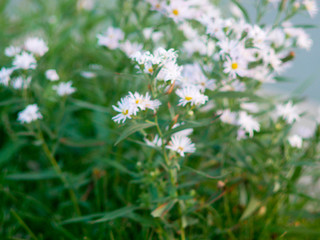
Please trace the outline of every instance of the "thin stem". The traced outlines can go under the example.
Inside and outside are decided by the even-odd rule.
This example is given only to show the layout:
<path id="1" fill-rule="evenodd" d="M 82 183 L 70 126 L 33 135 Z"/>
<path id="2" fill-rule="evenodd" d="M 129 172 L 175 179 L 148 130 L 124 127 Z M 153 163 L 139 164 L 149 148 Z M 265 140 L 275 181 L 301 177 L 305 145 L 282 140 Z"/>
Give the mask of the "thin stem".
<path id="1" fill-rule="evenodd" d="M 78 203 L 75 193 L 70 186 L 61 169 L 56 160 L 45 141 L 44 137 L 41 130 L 39 122 L 37 123 L 39 134 L 39 141 L 40 139 L 42 143 L 42 147 L 44 151 L 44 152 L 49 160 L 54 169 L 60 178 L 62 182 L 68 190 L 71 200 L 73 203 L 74 208 L 78 216 L 79 215 L 80 217 L 81 213 Z"/>
<path id="2" fill-rule="evenodd" d="M 23 220 L 12 208 L 10 211 L 12 214 L 17 220 L 24 229 L 28 232 L 32 239 L 37 240 L 39 239 L 35 236 L 35 235 Z"/>

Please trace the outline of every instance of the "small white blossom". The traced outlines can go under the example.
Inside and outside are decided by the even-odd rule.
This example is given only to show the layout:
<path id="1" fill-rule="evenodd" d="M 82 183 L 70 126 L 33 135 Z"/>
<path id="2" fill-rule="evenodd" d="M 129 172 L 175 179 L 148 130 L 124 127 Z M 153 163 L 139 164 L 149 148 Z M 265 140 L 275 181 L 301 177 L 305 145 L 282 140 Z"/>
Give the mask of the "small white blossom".
<path id="1" fill-rule="evenodd" d="M 24 46 L 25 49 L 30 52 L 37 56 L 42 56 L 49 50 L 47 45 L 44 41 L 43 39 L 35 37 L 31 37 L 33 38 L 29 38 L 25 41 Z"/>
<path id="2" fill-rule="evenodd" d="M 11 73 L 12 75 L 13 70 L 9 68 L 2 67 L 0 71 L 0 84 L 5 85 L 3 86 L 8 86 L 10 79 Z"/>
<path id="3" fill-rule="evenodd" d="M 189 103 L 192 105 L 190 106 L 196 105 L 200 105 L 204 104 L 208 101 L 208 97 L 201 93 L 199 89 L 195 87 L 189 86 L 177 90 L 176 93 L 181 99 L 179 101 L 179 107 L 180 105 L 184 106 L 188 104 Z"/>
<path id="4" fill-rule="evenodd" d="M 113 105 L 112 108 L 116 111 L 120 113 L 111 119 L 119 124 L 122 122 L 123 124 L 126 120 L 127 119 L 131 119 L 133 114 L 134 115 L 137 113 L 134 113 L 131 105 L 131 101 L 129 97 L 128 96 L 124 98 L 121 98 L 120 102 L 119 100 L 118 102 L 118 106 Z"/>
<path id="5" fill-rule="evenodd" d="M 290 101 L 287 104 L 283 105 L 278 105 L 276 109 L 278 118 L 279 117 L 282 117 L 288 124 L 292 124 L 295 121 L 300 119 L 297 107 L 292 105 L 294 104 Z"/>
<path id="6" fill-rule="evenodd" d="M 51 81 L 58 81 L 60 79 L 58 73 L 57 75 L 57 71 L 54 69 L 50 69 L 46 71 L 45 74 L 46 78 Z"/>
<path id="7" fill-rule="evenodd" d="M 23 70 L 31 69 L 35 69 L 37 65 L 36 62 L 36 60 L 33 55 L 24 51 L 20 54 L 16 55 L 13 61 L 13 64 L 14 68 L 19 69 L 25 69 Z"/>
<path id="8" fill-rule="evenodd" d="M 113 50 L 119 48 L 120 46 L 120 41 L 124 39 L 124 34 L 122 30 L 118 28 L 109 27 L 105 33 L 103 34 L 98 34 L 97 36 L 99 45 L 108 47 L 108 48 Z"/>
<path id="9" fill-rule="evenodd" d="M 28 105 L 24 110 L 18 113 L 18 121 L 20 121 L 22 123 L 29 123 L 36 120 L 41 119 L 42 119 L 42 115 L 39 111 L 39 106 L 38 108 L 37 104 L 31 104 L 33 105 Z"/>
<path id="10" fill-rule="evenodd" d="M 254 131 L 259 132 L 260 130 L 260 125 L 257 120 L 256 120 L 251 116 L 249 115 L 245 112 L 240 112 L 239 116 L 239 120 L 238 123 L 242 129 L 248 133 L 250 137 L 253 137 L 254 133 Z"/>
<path id="11" fill-rule="evenodd" d="M 185 136 L 178 135 L 174 135 L 171 137 L 171 141 L 168 143 L 170 144 L 165 147 L 174 151 L 181 155 L 180 156 L 184 157 L 185 155 L 185 153 L 191 153 L 195 152 L 196 148 L 194 143 L 192 143 L 191 139 Z"/>
<path id="12" fill-rule="evenodd" d="M 13 79 L 12 78 L 11 84 L 14 89 L 24 89 L 28 88 L 29 84 L 30 85 L 32 77 L 30 76 L 27 78 L 26 79 L 21 76 L 20 76 L 18 77 L 17 77 Z"/>
<path id="13" fill-rule="evenodd" d="M 218 111 L 218 114 L 221 114 L 220 119 L 223 122 L 228 124 L 235 125 L 237 124 L 237 114 L 235 112 L 231 112 L 231 110 L 229 109 L 224 109 L 226 110 Z"/>
<path id="14" fill-rule="evenodd" d="M 303 3 L 303 4 L 311 17 L 313 17 L 318 13 L 318 9 L 317 4 L 315 0 L 304 0 Z"/>
<path id="15" fill-rule="evenodd" d="M 155 138 L 151 141 L 146 138 L 144 138 L 144 140 L 148 146 L 155 147 L 161 147 L 162 145 L 162 140 L 159 136 L 159 135 L 156 134 L 154 137 Z"/>
<path id="16" fill-rule="evenodd" d="M 124 41 L 126 42 L 120 44 L 120 48 L 129 58 L 135 53 L 142 50 L 143 46 L 142 44 L 136 43 L 132 43 L 128 40 Z"/>
<path id="17" fill-rule="evenodd" d="M 56 93 L 60 96 L 65 96 L 70 95 L 76 91 L 77 90 L 73 87 L 72 86 L 72 81 L 68 81 L 70 82 L 62 82 L 57 85 L 53 86 L 52 88 L 58 92 Z"/>
<path id="18" fill-rule="evenodd" d="M 21 52 L 21 48 L 20 47 L 10 46 L 6 48 L 5 51 L 5 55 L 9 57 L 13 57 Z"/>
<path id="19" fill-rule="evenodd" d="M 242 60 L 238 58 L 233 58 L 227 57 L 225 62 L 223 66 L 224 66 L 224 73 L 226 73 L 230 75 L 230 77 L 234 78 L 238 75 L 242 77 L 245 76 L 247 68 L 246 65 L 246 63 Z"/>
<path id="20" fill-rule="evenodd" d="M 291 146 L 297 148 L 301 148 L 303 143 L 303 141 L 301 137 L 297 135 L 293 135 L 289 137 L 288 140 Z"/>

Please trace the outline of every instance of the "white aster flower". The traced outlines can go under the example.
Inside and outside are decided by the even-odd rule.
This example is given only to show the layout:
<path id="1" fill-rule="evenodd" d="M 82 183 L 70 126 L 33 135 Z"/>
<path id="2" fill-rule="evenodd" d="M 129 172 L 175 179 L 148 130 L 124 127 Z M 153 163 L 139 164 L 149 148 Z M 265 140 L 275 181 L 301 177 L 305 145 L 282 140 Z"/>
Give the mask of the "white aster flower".
<path id="1" fill-rule="evenodd" d="M 96 77 L 96 73 L 88 71 L 81 71 L 80 75 L 85 78 L 87 79 L 94 78 Z"/>
<path id="2" fill-rule="evenodd" d="M 172 83 L 176 81 L 181 79 L 182 67 L 177 65 L 175 62 L 168 62 L 162 67 L 156 78 L 158 80 L 170 81 Z"/>
<path id="3" fill-rule="evenodd" d="M 108 48 L 113 50 L 119 48 L 120 46 L 120 41 L 124 39 L 124 34 L 122 30 L 118 28 L 109 27 L 105 33 L 103 34 L 98 34 L 97 36 L 99 45 L 108 47 Z"/>
<path id="4" fill-rule="evenodd" d="M 24 51 L 20 54 L 16 55 L 13 61 L 13 65 L 15 69 L 25 69 L 23 70 L 31 69 L 35 69 L 37 65 L 36 63 L 36 59 L 34 57 L 31 53 L 28 53 Z"/>
<path id="5" fill-rule="evenodd" d="M 186 86 L 186 87 L 177 90 L 176 93 L 181 99 L 179 101 L 179 107 L 180 105 L 184 106 L 188 104 L 189 103 L 192 105 L 190 106 L 196 105 L 200 105 L 204 104 L 208 101 L 208 97 L 201 93 L 199 89 L 195 87 L 190 86 Z"/>
<path id="6" fill-rule="evenodd" d="M 293 135 L 288 138 L 289 144 L 293 147 L 297 148 L 301 148 L 303 143 L 303 141 L 301 137 L 297 135 Z"/>
<path id="7" fill-rule="evenodd" d="M 42 56 L 49 50 L 47 45 L 44 41 L 43 39 L 35 37 L 31 37 L 33 38 L 29 38 L 25 41 L 24 46 L 25 49 L 30 52 L 37 56 Z"/>
<path id="8" fill-rule="evenodd" d="M 178 135 L 174 135 L 171 137 L 171 141 L 168 143 L 170 144 L 165 147 L 174 151 L 181 155 L 180 156 L 184 157 L 185 155 L 185 153 L 191 153 L 195 152 L 196 148 L 194 143 L 192 143 L 191 139 L 185 136 Z"/>
<path id="9" fill-rule="evenodd" d="M 154 111 L 154 112 L 158 109 L 161 104 L 161 102 L 159 100 L 155 99 L 156 100 L 151 100 L 151 95 L 150 97 L 149 93 L 145 93 L 147 94 L 143 97 L 142 102 L 143 108 L 146 109 L 146 108 Z"/>
<path id="10" fill-rule="evenodd" d="M 62 82 L 57 85 L 53 86 L 52 88 L 58 92 L 56 93 L 60 96 L 65 96 L 70 95 L 76 91 L 77 90 L 73 87 L 72 86 L 72 81 L 68 81 L 70 82 Z"/>
<path id="11" fill-rule="evenodd" d="M 10 77 L 13 71 L 13 69 L 9 68 L 2 67 L 0 71 L 0 84 L 5 85 L 3 86 L 8 86 L 10 79 Z"/>
<path id="12" fill-rule="evenodd" d="M 135 112 L 134 112 L 131 105 L 131 101 L 129 97 L 127 96 L 128 97 L 121 98 L 121 100 L 117 102 L 118 106 L 113 105 L 112 108 L 116 111 L 120 113 L 111 119 L 119 124 L 122 122 L 123 124 L 126 120 L 127 119 L 131 119 L 133 114 L 134 115 L 137 113 Z"/>
<path id="13" fill-rule="evenodd" d="M 259 132 L 260 130 L 260 126 L 259 122 L 245 112 L 242 111 L 241 113 L 240 111 L 238 123 L 243 130 L 248 133 L 250 137 L 253 137 L 254 133 L 254 131 Z"/>
<path id="14" fill-rule="evenodd" d="M 143 46 L 142 44 L 136 43 L 132 43 L 128 40 L 124 41 L 126 42 L 120 44 L 120 48 L 129 58 L 135 53 L 142 50 Z"/>
<path id="15" fill-rule="evenodd" d="M 192 18 L 194 13 L 192 7 L 190 3 L 190 1 L 180 0 L 173 0 L 175 1 L 170 1 L 169 5 L 167 5 L 166 9 L 165 9 L 168 16 L 174 20 L 176 22 L 183 21 L 183 20 Z"/>
<path id="16" fill-rule="evenodd" d="M 189 129 L 185 129 L 180 131 L 173 134 L 171 135 L 174 136 L 182 136 L 187 137 L 193 133 L 193 129 L 191 128 L 187 128 Z M 178 127 L 182 126 L 186 123 L 183 122 L 181 123 L 177 123 L 172 126 L 172 129 L 174 129 Z"/>
<path id="17" fill-rule="evenodd" d="M 225 62 L 223 66 L 224 66 L 224 73 L 226 73 L 230 75 L 230 77 L 234 78 L 238 75 L 242 77 L 247 73 L 247 67 L 245 62 L 239 58 L 233 58 L 227 57 Z"/>
<path id="18" fill-rule="evenodd" d="M 154 137 L 155 138 L 151 141 L 146 138 L 144 138 L 144 140 L 148 146 L 155 147 L 161 147 L 162 145 L 162 140 L 159 136 L 159 135 L 156 134 Z"/>
<path id="19" fill-rule="evenodd" d="M 27 79 L 26 77 L 26 79 L 21 76 L 20 76 L 18 77 L 17 77 L 13 79 L 12 78 L 11 84 L 14 89 L 24 89 L 28 88 L 30 84 L 32 79 L 30 75 Z"/>
<path id="20" fill-rule="evenodd" d="M 54 69 L 50 69 L 46 71 L 45 74 L 46 78 L 51 81 L 58 81 L 60 79 L 58 73 L 57 75 L 57 71 Z"/>
<path id="21" fill-rule="evenodd" d="M 9 57 L 13 57 L 21 52 L 21 48 L 20 47 L 10 46 L 6 48 L 5 51 L 5 55 Z"/>
<path id="22" fill-rule="evenodd" d="M 24 110 L 18 113 L 18 121 L 20 121 L 22 123 L 29 123 L 36 120 L 41 119 L 42 119 L 42 115 L 39 111 L 39 108 L 37 104 L 31 104 L 33 105 L 28 105 Z"/>
<path id="23" fill-rule="evenodd" d="M 303 4 L 311 17 L 313 17 L 318 13 L 318 9 L 317 4 L 315 0 L 304 0 L 303 3 Z"/>
<path id="24" fill-rule="evenodd" d="M 220 119 L 223 122 L 228 124 L 235 125 L 237 124 L 237 113 L 233 112 L 232 113 L 230 109 L 224 109 L 226 110 L 218 111 L 218 114 L 221 114 Z"/>
<path id="25" fill-rule="evenodd" d="M 300 119 L 297 107 L 292 105 L 294 104 L 290 101 L 287 104 L 283 105 L 278 105 L 276 109 L 277 115 L 278 117 L 282 117 L 288 124 L 292 124 L 295 121 Z"/>

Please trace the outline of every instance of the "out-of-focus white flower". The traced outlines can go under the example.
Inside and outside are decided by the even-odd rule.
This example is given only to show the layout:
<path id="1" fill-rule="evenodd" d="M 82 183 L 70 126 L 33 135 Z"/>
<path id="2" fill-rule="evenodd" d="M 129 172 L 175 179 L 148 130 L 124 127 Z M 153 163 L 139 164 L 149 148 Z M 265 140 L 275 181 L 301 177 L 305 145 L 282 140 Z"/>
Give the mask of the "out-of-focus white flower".
<path id="1" fill-rule="evenodd" d="M 73 87 L 72 86 L 72 81 L 68 81 L 70 82 L 62 82 L 57 85 L 53 86 L 52 88 L 58 92 L 56 93 L 60 96 L 63 96 L 70 95 L 76 91 L 77 90 Z"/>
<path id="2" fill-rule="evenodd" d="M 10 46 L 6 48 L 5 51 L 5 55 L 9 57 L 13 57 L 21 52 L 21 48 L 20 47 Z"/>
<path id="3" fill-rule="evenodd" d="M 169 17 L 173 19 L 176 22 L 182 21 L 186 19 L 190 19 L 192 18 L 194 13 L 193 10 L 192 5 L 189 3 L 192 1 L 184 0 L 173 0 L 175 1 L 170 1 L 169 5 L 167 5 L 165 9 L 168 16 Z"/>
<path id="4" fill-rule="evenodd" d="M 156 78 L 157 78 L 157 80 L 171 81 L 171 83 L 175 82 L 176 80 L 180 80 L 181 78 L 182 67 L 177 65 L 175 62 L 168 62 L 162 67 Z"/>
<path id="5" fill-rule="evenodd" d="M 259 111 L 259 107 L 257 103 L 250 102 L 252 103 L 247 102 L 243 102 L 242 104 L 241 102 L 241 108 L 249 112 L 253 113 L 257 113 Z"/>
<path id="6" fill-rule="evenodd" d="M 30 52 L 37 56 L 43 56 L 49 49 L 47 45 L 44 41 L 43 39 L 35 37 L 31 37 L 33 38 L 29 38 L 25 41 L 24 46 L 25 49 Z"/>
<path id="7" fill-rule="evenodd" d="M 243 139 L 247 139 L 246 131 L 240 128 L 239 130 L 238 128 L 237 135 L 237 140 L 239 141 Z"/>
<path id="8" fill-rule="evenodd" d="M 162 38 L 164 34 L 161 32 L 157 32 L 153 30 L 155 29 L 151 28 L 146 28 L 143 30 L 143 34 L 146 40 L 147 39 L 151 39 L 152 41 L 152 42 L 156 43 Z"/>
<path id="9" fill-rule="evenodd" d="M 16 55 L 13 61 L 13 65 L 15 69 L 25 69 L 23 70 L 31 69 L 35 69 L 37 65 L 36 61 L 34 57 L 31 53 L 28 53 L 24 51 L 20 54 Z"/>
<path id="10" fill-rule="evenodd" d="M 228 124 L 235 125 L 237 124 L 237 113 L 233 112 L 232 113 L 230 109 L 226 109 L 224 110 L 218 111 L 218 114 L 221 114 L 220 119 L 223 122 Z"/>
<path id="11" fill-rule="evenodd" d="M 46 71 L 45 74 L 46 78 L 51 81 L 58 81 L 60 79 L 58 73 L 57 75 L 57 71 L 54 69 L 50 69 Z"/>
<path id="12" fill-rule="evenodd" d="M 195 152 L 196 148 L 194 143 L 192 143 L 191 139 L 185 136 L 178 135 L 174 135 L 171 137 L 171 141 L 168 143 L 170 144 L 165 147 L 174 151 L 181 155 L 180 156 L 184 157 L 185 155 L 185 153 L 191 153 Z"/>
<path id="13" fill-rule="evenodd" d="M 95 4 L 95 0 L 78 0 L 77 5 L 77 9 L 82 10 L 82 9 L 84 10 L 91 11 L 93 9 Z"/>
<path id="14" fill-rule="evenodd" d="M 250 137 L 253 137 L 254 133 L 254 131 L 259 132 L 260 130 L 260 126 L 259 122 L 245 112 L 241 111 L 239 115 L 239 119 L 238 123 L 242 129 L 248 133 Z"/>
<path id="15" fill-rule="evenodd" d="M 122 30 L 118 28 L 109 27 L 105 33 L 97 35 L 99 45 L 108 47 L 108 48 L 113 50 L 119 48 L 120 44 L 120 41 L 124 39 L 124 34 Z"/>
<path id="16" fill-rule="evenodd" d="M 283 105 L 278 105 L 276 109 L 276 112 L 278 117 L 282 117 L 288 124 L 292 124 L 295 121 L 300 119 L 297 107 L 292 105 L 294 104 L 290 100 L 287 104 Z"/>
<path id="17" fill-rule="evenodd" d="M 120 44 L 120 48 L 129 58 L 135 53 L 138 51 L 141 51 L 143 47 L 143 45 L 138 43 L 132 43 L 128 40 L 124 41 L 126 42 Z"/>
<path id="18" fill-rule="evenodd" d="M 26 77 L 26 79 L 21 76 L 20 76 L 18 77 L 17 77 L 11 80 L 11 84 L 14 89 L 24 89 L 28 88 L 29 84 L 30 85 L 32 78 L 30 75 L 27 79 Z"/>
<path id="19" fill-rule="evenodd" d="M 179 136 L 183 136 L 187 137 L 193 133 L 193 129 L 191 128 L 187 128 L 189 129 L 185 129 L 180 131 L 173 134 L 172 135 L 172 136 L 176 135 Z M 178 127 L 182 126 L 186 123 L 183 122 L 181 123 L 177 123 L 172 126 L 172 129 L 174 129 Z"/>
<path id="20" fill-rule="evenodd" d="M 195 87 L 189 86 L 177 90 L 176 93 L 180 98 L 178 106 L 179 105 L 180 107 L 180 105 L 184 106 L 188 104 L 189 103 L 192 105 L 190 106 L 196 105 L 200 105 L 204 104 L 208 101 L 208 97 L 201 93 L 199 89 Z"/>
<path id="21" fill-rule="evenodd" d="M 220 18 L 217 18 L 213 21 L 211 20 L 206 23 L 207 31 L 206 29 L 207 34 L 209 34 L 213 37 L 220 39 L 223 39 L 225 36 L 224 30 L 225 26 L 225 24 L 224 20 Z"/>
<path id="22" fill-rule="evenodd" d="M 166 5 L 164 1 L 160 0 L 146 0 L 147 2 L 151 4 L 151 10 L 159 11 L 163 11 L 165 9 Z"/>
<path id="23" fill-rule="evenodd" d="M 10 77 L 13 71 L 13 69 L 9 68 L 2 67 L 0 71 L 0 84 L 5 85 L 3 86 L 8 86 L 10 79 Z"/>
<path id="24" fill-rule="evenodd" d="M 303 3 L 303 4 L 311 17 L 313 17 L 318 13 L 318 9 L 317 4 L 315 0 L 304 0 Z"/>
<path id="25" fill-rule="evenodd" d="M 39 111 L 39 108 L 37 104 L 31 104 L 33 105 L 28 105 L 24 110 L 18 113 L 18 121 L 20 121 L 22 123 L 29 123 L 36 120 L 41 119 L 42 119 L 42 115 Z"/>
<path id="26" fill-rule="evenodd" d="M 231 81 L 222 81 L 222 86 L 220 90 L 221 91 L 237 91 L 242 92 L 246 90 L 246 88 L 245 84 L 237 79 L 234 80 L 230 82 Z"/>
<path id="27" fill-rule="evenodd" d="M 219 54 L 222 55 L 228 54 L 232 56 L 234 55 L 238 55 L 239 54 L 234 54 L 234 52 L 239 52 L 239 49 L 237 48 L 238 44 L 240 44 L 239 42 L 235 40 L 230 40 L 229 38 L 225 38 L 221 40 L 216 45 L 220 47 L 220 51 Z"/>
<path id="28" fill-rule="evenodd" d="M 288 138 L 289 144 L 293 147 L 297 148 L 301 148 L 303 143 L 303 141 L 301 137 L 297 135 L 293 135 L 289 137 Z"/>
<path id="29" fill-rule="evenodd" d="M 82 71 L 80 74 L 81 76 L 88 79 L 96 77 L 96 74 L 94 72 L 86 71 Z"/>
<path id="30" fill-rule="evenodd" d="M 159 136 L 159 135 L 156 134 L 154 137 L 155 138 L 151 141 L 146 138 L 144 138 L 144 140 L 148 146 L 155 147 L 161 147 L 162 145 L 162 140 Z"/>
<path id="31" fill-rule="evenodd" d="M 131 119 L 133 114 L 134 115 L 137 113 L 134 113 L 132 107 L 130 98 L 128 96 L 124 98 L 123 99 L 122 97 L 120 101 L 117 102 L 118 106 L 113 105 L 112 108 L 116 111 L 120 113 L 111 119 L 119 124 L 122 122 L 123 124 L 126 120 L 127 119 Z"/>

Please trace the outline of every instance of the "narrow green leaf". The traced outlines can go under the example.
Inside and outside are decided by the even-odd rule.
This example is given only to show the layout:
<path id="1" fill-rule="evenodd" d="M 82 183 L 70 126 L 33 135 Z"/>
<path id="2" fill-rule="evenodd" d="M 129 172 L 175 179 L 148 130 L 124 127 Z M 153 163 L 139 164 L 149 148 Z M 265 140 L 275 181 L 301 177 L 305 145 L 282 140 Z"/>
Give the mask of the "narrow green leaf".
<path id="1" fill-rule="evenodd" d="M 25 143 L 21 142 L 10 142 L 6 144 L 6 145 L 1 148 L 0 153 L 0 166 L 11 160 L 13 157 L 20 149 L 23 145 Z"/>
<path id="2" fill-rule="evenodd" d="M 225 176 L 229 174 L 226 174 L 222 176 L 210 176 L 210 175 L 206 173 L 192 168 L 187 166 L 183 166 L 183 168 L 191 171 L 199 175 L 207 178 L 216 180 L 217 179 L 221 179 L 225 177 Z"/>
<path id="3" fill-rule="evenodd" d="M 107 213 L 105 213 L 103 217 L 97 220 L 92 221 L 91 223 L 98 223 L 105 222 L 119 218 L 124 217 L 138 209 L 140 207 L 134 206 L 129 206 Z"/>
<path id="4" fill-rule="evenodd" d="M 94 111 L 101 112 L 105 113 L 110 114 L 110 110 L 107 108 L 103 106 L 96 105 L 91 103 L 76 99 L 72 99 L 71 101 L 77 106 Z"/>
<path id="5" fill-rule="evenodd" d="M 158 207 L 152 211 L 151 215 L 155 218 L 160 217 L 164 217 L 171 209 L 175 204 L 177 201 L 178 200 L 173 200 L 173 201 L 166 203 L 163 204 Z"/>
<path id="6" fill-rule="evenodd" d="M 241 4 L 236 0 L 232 0 L 233 3 L 240 9 L 243 14 L 245 18 L 248 23 L 251 23 L 251 21 L 248 13 L 244 6 L 241 5 L 243 4 Z"/>
<path id="7" fill-rule="evenodd" d="M 145 129 L 155 126 L 157 124 L 153 123 L 149 122 L 150 123 L 141 123 L 133 124 L 125 129 L 117 140 L 115 144 L 116 145 L 123 140 L 134 133 L 139 131 Z"/>
<path id="8" fill-rule="evenodd" d="M 139 175 L 136 173 L 131 171 L 125 167 L 125 166 L 118 162 L 114 160 L 106 159 L 99 159 L 98 162 L 104 164 L 105 164 L 118 170 L 121 172 L 131 175 L 132 177 L 136 177 Z"/>
<path id="9" fill-rule="evenodd" d="M 247 207 L 244 212 L 240 219 L 240 221 L 241 221 L 249 217 L 261 206 L 261 202 L 258 200 L 253 196 L 252 196 Z"/>
<path id="10" fill-rule="evenodd" d="M 41 180 L 58 178 L 59 177 L 54 171 L 50 170 L 48 171 L 39 172 L 23 173 L 17 174 L 13 174 L 6 176 L 6 179 L 10 180 L 19 181 L 34 181 Z"/>

